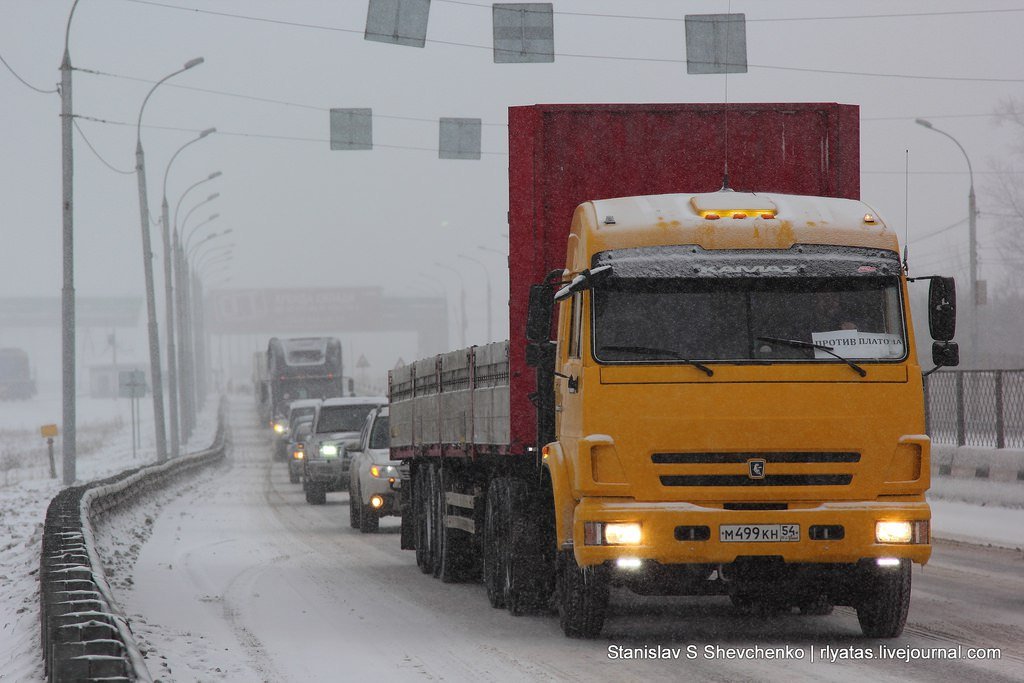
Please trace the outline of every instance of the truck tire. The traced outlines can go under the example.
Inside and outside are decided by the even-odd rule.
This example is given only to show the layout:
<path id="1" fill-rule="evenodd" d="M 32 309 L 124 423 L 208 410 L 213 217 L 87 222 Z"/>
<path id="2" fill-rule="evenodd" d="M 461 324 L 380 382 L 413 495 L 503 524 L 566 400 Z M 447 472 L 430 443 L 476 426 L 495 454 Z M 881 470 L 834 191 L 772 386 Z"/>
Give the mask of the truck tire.
<path id="1" fill-rule="evenodd" d="M 448 526 L 445 521 L 448 514 L 448 508 L 446 500 L 446 491 L 458 491 L 458 477 L 452 470 L 441 465 L 436 468 L 437 474 L 436 500 L 438 527 L 438 546 L 437 563 L 435 567 L 435 575 L 445 583 L 454 583 L 468 580 L 473 575 L 474 555 L 472 545 L 472 538 L 466 531 Z"/>
<path id="2" fill-rule="evenodd" d="M 505 505 L 503 498 L 507 488 L 506 479 L 496 478 L 490 482 L 487 494 L 484 524 L 483 553 L 483 580 L 491 607 L 505 608 L 505 572 L 501 542 L 504 523 L 501 515 Z"/>
<path id="3" fill-rule="evenodd" d="M 430 575 L 433 571 L 433 558 L 431 548 L 433 542 L 433 528 L 431 524 L 432 509 L 430 469 L 428 465 L 420 465 L 413 473 L 413 513 L 415 517 L 415 528 L 416 562 L 422 573 Z"/>
<path id="4" fill-rule="evenodd" d="M 902 634 L 909 610 L 911 587 L 911 560 L 902 559 L 899 568 L 875 571 L 864 591 L 864 596 L 856 607 L 858 619 L 864 636 L 871 638 L 895 638 Z"/>
<path id="5" fill-rule="evenodd" d="M 357 492 L 350 488 L 349 495 L 349 526 L 354 529 L 360 528 L 361 500 Z"/>
<path id="6" fill-rule="evenodd" d="M 323 485 L 318 483 L 310 482 L 305 488 L 305 496 L 307 504 L 316 505 L 322 505 L 326 503 L 326 491 Z"/>
<path id="7" fill-rule="evenodd" d="M 544 531 L 551 518 L 546 512 L 545 507 L 539 504 L 527 483 L 520 478 L 505 479 L 506 494 L 502 497 L 506 505 L 503 514 L 505 524 L 503 538 L 500 548 L 503 553 L 505 605 L 514 616 L 548 609 L 554 587 L 554 561 L 547 556 L 555 541 Z"/>
<path id="8" fill-rule="evenodd" d="M 362 505 L 361 497 L 353 502 L 359 508 L 358 521 L 358 527 L 361 533 L 376 533 L 379 529 L 379 523 L 380 517 L 377 511 L 368 505 Z"/>
<path id="9" fill-rule="evenodd" d="M 559 552 L 556 596 L 561 627 L 566 637 L 577 638 L 594 638 L 598 636 L 604 624 L 609 598 L 609 587 L 607 577 L 603 567 L 578 567 L 573 551 Z"/>

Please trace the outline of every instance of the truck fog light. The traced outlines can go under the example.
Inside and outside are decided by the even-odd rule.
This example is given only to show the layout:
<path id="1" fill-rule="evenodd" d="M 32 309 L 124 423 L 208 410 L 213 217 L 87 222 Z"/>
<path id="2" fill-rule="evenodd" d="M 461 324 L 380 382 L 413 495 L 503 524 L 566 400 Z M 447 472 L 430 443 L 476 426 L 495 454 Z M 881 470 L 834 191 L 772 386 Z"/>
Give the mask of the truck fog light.
<path id="1" fill-rule="evenodd" d="M 384 503 L 384 499 L 380 495 L 376 495 L 371 496 L 370 500 L 370 504 L 374 509 L 378 509 L 382 507 Z"/>
<path id="2" fill-rule="evenodd" d="M 876 524 L 876 532 L 875 534 L 877 543 L 910 543 L 913 537 L 913 526 L 911 522 L 907 521 L 878 521 Z"/>
<path id="3" fill-rule="evenodd" d="M 607 545 L 638 545 L 641 541 L 641 525 L 638 523 L 607 523 L 604 528 L 604 540 Z"/>
<path id="4" fill-rule="evenodd" d="M 627 570 L 636 570 L 641 568 L 642 564 L 642 560 L 638 558 L 624 557 L 616 559 L 616 564 L 617 568 Z"/>
<path id="5" fill-rule="evenodd" d="M 876 562 L 877 566 L 886 568 L 891 567 L 898 567 L 901 563 L 900 559 L 896 558 L 877 558 Z"/>

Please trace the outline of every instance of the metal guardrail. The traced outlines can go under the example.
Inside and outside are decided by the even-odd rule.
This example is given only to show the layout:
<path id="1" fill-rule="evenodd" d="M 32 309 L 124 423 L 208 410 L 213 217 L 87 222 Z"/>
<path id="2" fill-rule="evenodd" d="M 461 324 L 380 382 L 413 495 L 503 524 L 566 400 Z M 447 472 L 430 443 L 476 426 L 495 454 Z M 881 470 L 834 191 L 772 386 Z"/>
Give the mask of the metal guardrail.
<path id="1" fill-rule="evenodd" d="M 925 407 L 927 431 L 934 443 L 1001 448 L 1024 448 L 1024 370 L 949 370 L 937 372 L 924 378 Z"/>
<path id="2" fill-rule="evenodd" d="M 50 502 L 45 521 L 40 562 L 40 626 L 46 673 L 50 682 L 76 680 L 139 681 L 149 683 L 152 679 L 126 619 L 118 610 L 96 550 L 92 521 L 107 512 L 131 503 L 146 493 L 165 486 L 184 474 L 221 460 L 225 452 L 226 440 L 224 413 L 225 405 L 222 401 L 214 444 L 207 450 L 182 456 L 166 463 L 127 471 L 110 478 L 64 489 Z"/>

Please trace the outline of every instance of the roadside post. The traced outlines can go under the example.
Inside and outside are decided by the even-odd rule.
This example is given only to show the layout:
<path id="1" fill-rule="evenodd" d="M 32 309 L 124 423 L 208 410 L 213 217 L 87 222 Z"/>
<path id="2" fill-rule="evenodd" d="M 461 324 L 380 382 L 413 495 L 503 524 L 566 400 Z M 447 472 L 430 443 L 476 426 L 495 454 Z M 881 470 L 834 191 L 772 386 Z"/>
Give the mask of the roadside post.
<path id="1" fill-rule="evenodd" d="M 133 460 L 137 455 L 137 449 L 140 445 L 141 439 L 139 419 L 138 399 L 145 396 L 147 388 L 145 374 L 143 370 L 128 370 L 119 372 L 119 396 L 131 399 L 132 447 L 132 454 Z"/>
<path id="2" fill-rule="evenodd" d="M 55 465 L 54 452 L 54 439 L 58 434 L 58 428 L 56 424 L 48 424 L 40 427 L 41 436 L 46 439 L 48 448 L 49 466 L 51 479 L 57 477 Z"/>

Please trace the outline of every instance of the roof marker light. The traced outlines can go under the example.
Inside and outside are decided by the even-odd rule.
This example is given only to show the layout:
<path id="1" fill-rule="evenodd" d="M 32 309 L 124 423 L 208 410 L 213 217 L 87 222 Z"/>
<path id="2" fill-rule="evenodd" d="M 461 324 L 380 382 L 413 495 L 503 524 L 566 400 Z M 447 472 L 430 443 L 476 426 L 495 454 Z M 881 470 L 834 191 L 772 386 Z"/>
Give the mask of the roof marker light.
<path id="1" fill-rule="evenodd" d="M 877 222 L 877 219 L 872 214 L 868 213 L 864 215 L 863 222 L 869 224 L 873 224 Z"/>
<path id="2" fill-rule="evenodd" d="M 713 213 L 706 213 L 702 216 L 707 220 L 716 220 L 720 218 L 719 214 Z"/>

